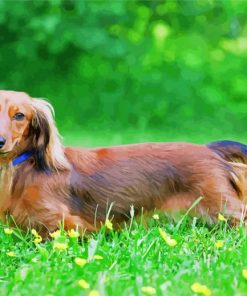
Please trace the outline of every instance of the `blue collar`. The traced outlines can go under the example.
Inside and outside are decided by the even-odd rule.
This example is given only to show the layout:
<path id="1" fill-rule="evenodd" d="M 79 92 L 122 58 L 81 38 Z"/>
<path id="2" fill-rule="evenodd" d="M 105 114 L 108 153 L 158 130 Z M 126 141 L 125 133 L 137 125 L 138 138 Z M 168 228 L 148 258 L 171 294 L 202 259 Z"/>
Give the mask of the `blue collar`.
<path id="1" fill-rule="evenodd" d="M 16 166 L 22 163 L 27 160 L 32 156 L 34 155 L 35 151 L 33 150 L 29 151 L 24 152 L 18 156 L 14 159 L 12 161 L 12 165 L 15 166 Z"/>

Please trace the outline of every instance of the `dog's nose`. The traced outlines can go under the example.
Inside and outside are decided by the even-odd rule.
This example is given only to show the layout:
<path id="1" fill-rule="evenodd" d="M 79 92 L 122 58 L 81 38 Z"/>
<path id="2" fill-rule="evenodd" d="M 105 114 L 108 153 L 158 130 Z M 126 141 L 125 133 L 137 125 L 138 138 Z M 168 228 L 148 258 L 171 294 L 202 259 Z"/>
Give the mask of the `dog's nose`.
<path id="1" fill-rule="evenodd" d="M 6 139 L 0 136 L 0 149 L 5 145 L 6 141 Z"/>

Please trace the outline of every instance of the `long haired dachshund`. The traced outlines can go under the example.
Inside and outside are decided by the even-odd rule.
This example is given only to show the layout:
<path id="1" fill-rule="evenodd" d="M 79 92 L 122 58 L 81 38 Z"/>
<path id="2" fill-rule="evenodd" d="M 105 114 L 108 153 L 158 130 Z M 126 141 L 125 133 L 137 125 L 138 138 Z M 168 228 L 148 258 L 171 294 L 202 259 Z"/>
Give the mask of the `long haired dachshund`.
<path id="1" fill-rule="evenodd" d="M 247 146 L 234 142 L 218 142 L 207 145 L 198 145 L 186 143 L 151 143 L 92 149 L 63 147 L 53 117 L 53 108 L 47 101 L 29 97 L 26 93 L 10 91 L 0 91 L 0 213 L 3 220 L 8 214 L 12 215 L 18 225 L 24 229 L 30 227 L 38 228 L 45 234 L 58 229 L 59 221 L 63 220 L 65 228 L 69 229 L 78 227 L 90 231 L 97 229 L 105 219 L 110 205 L 112 205 L 109 218 L 117 225 L 129 218 L 130 206 L 134 207 L 136 213 L 151 211 L 155 209 L 168 212 L 186 211 L 201 195 L 202 199 L 194 209 L 193 214 L 205 216 L 214 221 L 221 211 L 236 222 L 246 218 L 245 210 L 245 190 L 247 154 Z"/>

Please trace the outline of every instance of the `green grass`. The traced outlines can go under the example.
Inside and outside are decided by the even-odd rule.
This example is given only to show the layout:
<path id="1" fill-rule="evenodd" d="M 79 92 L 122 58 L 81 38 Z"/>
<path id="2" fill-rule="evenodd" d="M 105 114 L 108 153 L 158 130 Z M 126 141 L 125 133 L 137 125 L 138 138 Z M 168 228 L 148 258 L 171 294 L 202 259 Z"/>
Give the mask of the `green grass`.
<path id="1" fill-rule="evenodd" d="M 214 227 L 210 227 L 195 219 L 184 219 L 181 224 L 160 216 L 159 220 L 150 218 L 145 226 L 135 220 L 124 226 L 122 230 L 109 230 L 104 227 L 98 232 L 90 235 L 85 239 L 71 238 L 65 233 L 56 239 L 35 245 L 32 233 L 24 233 L 15 228 L 13 234 L 7 234 L 3 231 L 6 225 L 0 225 L 0 295 L 67 295 L 89 295 L 90 291 L 97 290 L 100 295 L 128 295 L 144 295 L 142 288 L 148 286 L 155 288 L 156 292 L 154 295 L 195 295 L 190 286 L 197 281 L 211 289 L 212 295 L 247 295 L 247 281 L 242 274 L 242 270 L 247 267 L 247 245 L 246 232 L 243 227 L 231 228 L 224 222 L 219 222 Z M 160 227 L 178 242 L 175 246 L 169 246 L 158 231 Z M 66 250 L 60 251 L 53 248 L 56 242 L 68 244 Z M 74 263 L 77 257 L 86 259 L 87 263 L 83 267 Z M 103 136 L 98 141 L 99 145 L 107 145 L 109 135 Z M 82 279 L 91 286 L 87 289 L 81 288 L 77 282 Z M 76 139 L 69 135 L 64 138 L 70 143 L 77 144 Z M 132 142 L 132 137 L 121 138 L 120 143 Z M 214 244 L 218 241 L 223 241 L 223 246 L 219 248 Z M 93 141 L 88 140 L 86 146 L 94 145 Z M 94 255 L 100 255 L 103 259 L 94 259 Z M 7 252 L 14 252 L 14 257 L 8 256 Z M 108 144 L 117 144 L 114 138 Z M 139 143 L 142 139 L 133 139 Z M 198 142 L 193 137 L 191 141 Z"/>
<path id="2" fill-rule="evenodd" d="M 90 235 L 87 239 L 78 242 L 78 238 L 70 238 L 64 234 L 55 240 L 36 245 L 32 242 L 34 238 L 30 233 L 23 235 L 17 229 L 10 235 L 5 234 L 2 227 L 0 231 L 1 250 L 0 261 L 1 284 L 0 289 L 1 295 L 69 295 L 88 295 L 89 291 L 96 290 L 102 295 L 144 295 L 141 287 L 150 286 L 156 289 L 156 295 L 194 295 L 190 287 L 195 281 L 205 285 L 212 291 L 212 295 L 246 295 L 247 287 L 247 280 L 242 277 L 242 269 L 247 268 L 247 243 L 245 231 L 241 228 L 230 229 L 225 222 L 221 222 L 213 228 L 207 227 L 194 220 L 183 223 L 178 230 L 176 224 L 162 217 L 159 221 L 151 219 L 146 227 L 134 221 L 132 226 L 127 225 L 120 231 L 110 231 L 103 227 L 98 233 Z M 171 237 L 177 241 L 177 246 L 168 246 L 160 234 L 159 228 L 164 229 Z M 68 247 L 65 251 L 54 250 L 53 247 L 56 241 L 67 243 Z M 86 259 L 88 262 L 82 267 L 77 265 L 74 261 L 77 257 Z M 81 288 L 78 283 L 82 278 L 90 285 L 89 289 Z M 218 248 L 214 245 L 218 241 L 223 241 L 223 247 Z M 17 255 L 11 258 L 6 254 L 11 250 Z M 104 259 L 93 259 L 94 254 L 99 255 Z"/>

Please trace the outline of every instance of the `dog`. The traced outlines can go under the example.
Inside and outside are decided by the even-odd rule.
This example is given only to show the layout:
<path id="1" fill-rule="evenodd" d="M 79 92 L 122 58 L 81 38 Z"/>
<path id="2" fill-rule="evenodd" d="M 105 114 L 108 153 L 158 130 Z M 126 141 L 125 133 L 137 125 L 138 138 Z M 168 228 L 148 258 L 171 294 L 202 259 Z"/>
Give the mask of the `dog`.
<path id="1" fill-rule="evenodd" d="M 63 221 L 65 229 L 73 229 L 77 227 L 88 232 L 97 230 L 108 217 L 116 227 L 129 218 L 130 209 L 131 205 L 137 215 L 143 212 L 149 212 L 155 209 L 165 212 L 187 211 L 200 196 L 202 200 L 193 208 L 192 215 L 204 216 L 213 221 L 217 220 L 218 214 L 222 212 L 232 223 L 238 223 L 246 219 L 245 207 L 246 196 L 245 192 L 247 155 L 247 146 L 236 142 L 223 141 L 212 143 L 208 145 L 199 145 L 187 143 L 147 143 L 89 149 L 63 146 L 54 121 L 54 114 L 52 106 L 46 100 L 33 98 L 23 92 L 7 91 L 1 90 L 0 95 L 0 215 L 4 222 L 8 214 L 12 216 L 18 226 L 25 230 L 31 227 L 38 229 L 45 236 L 57 229 L 59 225 L 59 221 Z"/>

